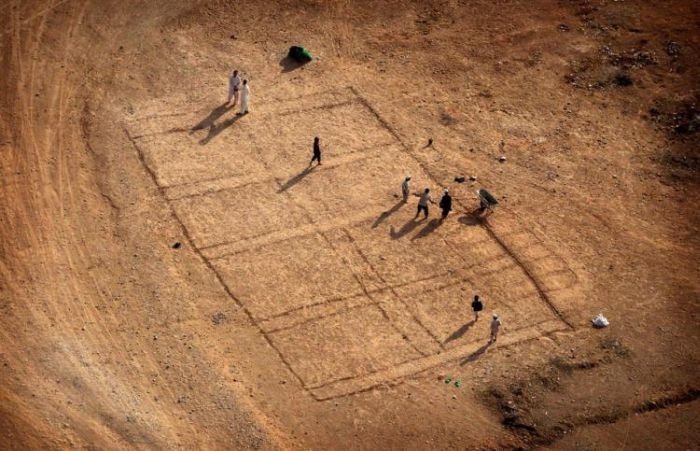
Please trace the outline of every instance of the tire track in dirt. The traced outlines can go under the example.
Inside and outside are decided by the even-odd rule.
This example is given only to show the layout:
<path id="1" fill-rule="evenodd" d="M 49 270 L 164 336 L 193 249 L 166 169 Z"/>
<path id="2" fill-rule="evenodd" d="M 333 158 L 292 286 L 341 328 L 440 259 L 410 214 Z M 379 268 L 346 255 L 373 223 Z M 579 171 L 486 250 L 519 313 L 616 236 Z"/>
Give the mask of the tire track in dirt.
<path id="1" fill-rule="evenodd" d="M 35 19 L 44 15 L 48 13 L 62 4 L 67 2 L 71 0 L 59 0 L 54 4 L 42 9 L 34 14 L 26 18 L 20 20 L 19 25 L 25 25 L 29 23 Z M 0 14 L 9 9 L 15 9 L 19 15 L 21 12 L 20 3 L 14 5 L 11 3 L 6 4 L 4 7 L 0 7 Z M 5 31 L 0 33 L 0 37 L 12 33 L 9 31 Z M 14 6 L 17 6 L 16 9 Z"/>
<path id="2" fill-rule="evenodd" d="M 56 352 L 61 356 L 59 366 L 81 380 L 92 381 L 95 395 L 109 393 L 109 387 L 96 381 L 115 380 L 119 377 L 106 367 L 85 364 L 84 359 L 91 359 L 95 350 L 109 349 L 118 361 L 129 361 L 129 355 L 119 347 L 111 347 L 115 342 L 103 317 L 99 319 L 93 307 L 87 307 L 76 294 L 85 292 L 79 276 L 86 260 L 81 244 L 85 243 L 81 223 L 80 238 L 76 237 L 75 231 L 64 221 L 51 224 L 51 210 L 59 209 L 58 217 L 63 218 L 67 211 L 74 211 L 79 208 L 73 190 L 69 156 L 63 150 L 71 141 L 71 123 L 66 122 L 66 113 L 75 91 L 66 81 L 66 71 L 51 71 L 43 68 L 51 63 L 40 60 L 38 52 L 42 45 L 47 16 L 56 8 L 44 8 L 45 13 L 37 30 L 22 40 L 19 16 L 14 15 L 13 52 L 17 76 L 17 88 L 20 143 L 31 152 L 25 155 L 26 160 L 16 162 L 37 169 L 39 190 L 23 202 L 16 204 L 36 207 L 26 209 L 26 222 L 31 225 L 31 246 L 36 251 L 42 249 L 46 257 L 32 267 L 37 279 L 51 280 L 49 265 L 57 263 L 70 269 L 71 277 L 54 284 L 54 295 L 40 300 L 44 310 L 27 307 L 27 312 L 33 317 L 37 327 L 46 324 L 42 329 L 60 335 Z M 47 114 L 41 122 L 50 125 L 41 139 L 35 132 L 34 125 L 39 122 L 33 94 L 39 79 L 46 81 L 47 90 L 43 97 L 48 103 Z M 59 44 L 63 43 L 63 63 L 64 69 L 74 49 L 73 40 L 89 3 L 85 1 L 80 8 Z M 129 402 L 125 397 L 107 396 L 111 399 L 104 406 L 115 412 L 127 412 L 143 407 Z M 18 357 L 29 380 L 42 380 L 42 366 Z M 91 333 L 93 328 L 87 328 L 88 332 L 79 335 L 76 331 L 76 318 L 85 325 L 97 325 L 97 333 Z M 132 365 L 125 365 L 120 369 L 126 371 L 133 382 L 143 379 Z M 35 191 L 27 188 L 38 183 L 34 177 L 14 193 Z M 24 64 L 23 46 L 31 47 L 29 67 Z M 70 248 L 61 247 L 60 242 L 70 242 L 77 245 Z M 143 382 L 137 390 L 144 393 L 147 387 Z M 95 283 L 97 294 L 102 297 L 102 289 Z M 53 169 L 46 171 L 47 163 L 54 163 Z M 21 343 L 16 343 L 11 349 L 22 349 Z M 39 62 L 42 66 L 42 77 L 38 77 Z M 48 212 L 37 217 L 39 210 Z M 33 229 L 40 224 L 44 224 L 41 229 Z M 53 299 L 60 301 L 59 307 Z M 80 348 L 74 347 L 81 342 Z"/>
<path id="3" fill-rule="evenodd" d="M 9 47 L 11 54 L 11 68 L 14 67 L 15 83 L 15 95 L 12 100 L 12 109 L 16 116 L 12 118 L 17 122 L 11 125 L 15 133 L 15 151 L 9 154 L 13 161 L 12 170 L 16 173 L 27 173 L 27 167 L 33 167 L 30 163 L 22 159 L 19 149 L 24 137 L 23 126 L 28 121 L 25 120 L 26 99 L 21 95 L 24 82 L 24 75 L 25 67 L 22 56 L 22 46 L 20 8 L 21 3 L 19 0 L 11 5 L 9 29 L 7 33 L 10 37 Z M 34 216 L 36 209 L 32 207 L 13 212 L 15 216 L 15 225 L 20 227 L 28 240 L 28 247 L 36 249 L 41 240 L 36 235 L 34 225 L 37 223 Z M 7 193 L 8 198 L 13 198 L 24 195 L 19 201 L 30 207 L 34 202 L 33 197 L 16 185 L 7 185 L 7 188 L 13 190 Z M 6 283 L 10 286 L 15 285 L 12 281 L 18 278 L 16 274 L 23 270 L 24 273 L 29 273 L 28 268 L 20 267 L 18 263 L 13 263 L 15 270 L 5 271 Z M 8 335 L 6 343 L 14 343 L 17 338 L 14 334 Z M 15 230 L 3 230 L 3 236 L 14 236 Z M 24 296 L 18 283 L 16 291 L 19 299 Z M 36 317 L 34 310 L 28 309 L 32 317 Z M 28 182 L 34 182 L 31 178 L 27 177 Z M 24 369 L 31 368 L 25 364 Z M 9 349 L 18 349 L 13 346 Z M 21 357 L 19 361 L 25 361 Z"/>
<path id="4" fill-rule="evenodd" d="M 29 174 L 19 183 L 7 186 L 7 195 L 15 201 L 13 205 L 25 208 L 16 208 L 14 212 L 22 223 L 32 254 L 39 261 L 34 261 L 30 268 L 28 259 L 21 257 L 13 259 L 16 270 L 13 274 L 4 273 L 5 279 L 30 280 L 42 280 L 47 282 L 51 280 L 47 275 L 50 263 L 47 257 L 53 257 L 47 246 L 47 234 L 45 228 L 39 228 L 45 218 L 37 213 L 45 207 L 40 201 L 42 192 L 45 197 L 47 193 L 46 187 L 51 185 L 49 177 L 42 164 L 40 148 L 33 130 L 33 101 L 34 77 L 38 50 L 46 23 L 45 15 L 34 33 L 28 33 L 26 41 L 22 38 L 22 22 L 19 16 L 18 8 L 13 8 L 10 44 L 13 64 L 11 68 L 14 75 L 17 88 L 13 99 L 12 110 L 16 116 L 14 127 L 17 137 L 15 144 L 17 150 L 13 155 L 13 169 L 19 173 Z M 50 331 L 54 321 L 63 319 L 45 296 L 31 302 L 26 298 L 28 292 L 22 287 L 16 291 L 14 304 L 24 311 L 30 319 L 29 326 L 39 330 Z M 35 336 L 26 342 L 22 340 L 23 334 L 14 334 L 5 341 L 13 352 L 14 361 L 22 364 L 14 368 L 21 377 L 18 381 L 43 381 L 51 370 L 46 367 L 46 360 L 36 361 L 30 353 L 16 351 L 37 340 Z M 47 384 L 30 388 L 20 385 L 19 389 L 42 393 L 50 388 Z M 29 74 L 23 54 L 25 44 L 30 50 L 32 61 Z M 71 354 L 62 353 L 68 362 L 75 360 Z M 75 338 L 75 333 L 68 329 L 63 333 Z M 60 292 L 64 288 L 62 284 L 55 284 Z M 16 231 L 10 230 L 7 236 L 12 236 Z M 31 408 L 24 406 L 23 411 L 29 412 Z M 20 153 L 18 149 L 25 149 L 30 151 Z M 52 410 L 56 403 L 46 406 Z M 26 90 L 29 81 L 29 100 Z M 56 350 L 55 344 L 47 349 Z M 39 306 L 43 306 L 43 314 L 40 310 Z M 21 402 L 21 398 L 17 398 L 17 402 Z"/>
<path id="5" fill-rule="evenodd" d="M 56 168 L 55 173 L 59 212 L 60 217 L 66 217 L 66 207 L 68 203 L 71 212 L 80 208 L 73 189 L 74 178 L 71 173 L 70 158 L 64 151 L 64 147 L 71 142 L 81 146 L 78 139 L 64 139 L 64 134 L 72 133 L 73 129 L 65 120 L 69 109 L 69 103 L 77 89 L 67 83 L 67 66 L 75 47 L 76 32 L 83 19 L 90 1 L 85 0 L 79 8 L 65 34 L 63 50 L 62 70 L 57 71 L 59 75 L 51 79 L 53 93 L 49 109 L 50 113 L 49 122 L 54 125 L 54 138 L 49 146 L 55 155 Z M 98 312 L 92 303 L 89 307 L 80 302 L 70 302 L 72 306 L 79 311 L 87 327 L 84 336 L 88 337 L 93 345 L 85 346 L 89 349 L 106 349 L 120 361 L 128 362 L 130 358 L 127 352 L 120 347 L 109 346 L 124 340 L 119 340 L 109 331 L 116 325 L 114 316 L 107 316 Z M 90 260 L 85 254 L 84 246 L 86 242 L 83 222 L 78 220 L 74 227 L 62 227 L 61 234 L 67 234 L 69 243 L 79 244 L 72 247 L 71 252 L 64 252 L 62 256 L 68 261 L 69 273 L 75 275 L 86 273 L 88 280 L 92 281 L 94 291 L 104 304 L 115 297 L 109 291 L 107 298 L 103 293 L 108 288 L 97 283 L 92 273 L 83 270 L 91 265 Z M 64 299 L 73 299 L 72 293 L 81 292 L 82 284 L 77 277 L 73 276 L 67 281 L 72 288 L 65 291 Z M 130 380 L 135 381 L 142 379 L 144 375 L 139 375 L 131 365 L 126 365 L 120 368 L 128 374 Z M 120 397 L 109 401 L 119 406 L 123 412 L 137 407 L 128 404 Z M 85 379 L 98 380 L 107 369 L 101 367 L 101 372 L 95 374 L 91 371 L 85 371 Z M 101 391 L 107 393 L 107 388 L 102 385 Z M 148 388 L 142 384 L 141 392 Z M 171 399 L 175 399 L 174 394 L 170 393 Z M 93 333 L 93 327 L 97 327 L 97 331 Z M 74 368 L 83 368 L 78 366 L 74 364 Z"/>
<path id="6" fill-rule="evenodd" d="M 129 341 L 124 337 L 115 337 L 111 330 L 117 330 L 118 322 L 115 316 L 97 311 L 94 305 L 86 306 L 78 304 L 89 321 L 99 329 L 89 336 L 98 349 L 106 349 L 119 360 L 130 363 L 119 368 L 129 375 L 128 379 L 133 383 L 139 383 L 139 389 L 141 393 L 155 392 L 157 397 L 169 401 L 175 406 L 178 398 L 170 383 L 165 383 L 155 386 L 148 383 L 146 375 L 156 380 L 167 381 L 168 377 L 156 359 L 156 354 L 143 352 L 136 361 L 124 349 L 113 344 Z M 58 180 L 61 216 L 69 205 L 71 211 L 79 211 L 80 206 L 73 188 L 73 178 L 70 171 L 70 157 L 63 154 L 63 142 L 58 141 L 56 146 L 58 166 L 57 176 Z M 115 297 L 107 284 L 101 284 L 92 272 L 83 270 L 92 265 L 90 258 L 85 255 L 83 247 L 76 245 L 76 253 L 79 261 L 75 262 L 69 253 L 67 254 L 72 274 L 86 273 L 85 279 L 90 281 L 97 295 L 105 305 Z M 64 76 L 59 83 L 54 83 L 60 91 L 56 135 L 60 136 L 60 131 L 73 129 L 63 125 L 66 108 L 66 103 L 75 89 L 69 90 L 66 96 L 65 69 Z M 90 1 L 86 0 L 82 5 L 67 34 L 63 66 L 67 68 L 67 62 L 74 45 L 75 33 L 83 18 Z M 169 442 L 178 440 L 174 433 L 186 431 L 197 443 L 201 434 L 191 422 L 184 421 L 175 426 L 170 424 L 171 434 Z M 86 232 L 82 221 L 77 221 L 76 227 L 68 227 L 66 231 L 69 235 L 71 243 L 85 243 Z M 157 411 L 162 408 L 148 399 L 148 407 L 142 405 L 143 401 L 138 405 L 123 405 L 122 411 L 142 411 L 146 410 Z M 79 132 L 74 139 L 67 142 L 74 142 L 81 147 Z M 184 417 L 186 413 L 184 406 L 177 405 Z M 109 387 L 103 385 L 101 388 L 104 393 L 109 393 Z"/>
<path id="7" fill-rule="evenodd" d="M 50 205 L 59 204 L 61 218 L 65 213 L 64 202 L 62 194 L 64 183 L 61 177 L 63 160 L 60 154 L 63 144 L 60 140 L 53 145 L 45 139 L 43 149 L 35 133 L 34 124 L 35 114 L 34 93 L 36 82 L 38 54 L 49 15 L 59 4 L 55 4 L 44 9 L 42 19 L 37 31 L 31 39 L 34 44 L 31 54 L 30 74 L 25 74 L 23 69 L 20 79 L 20 85 L 24 84 L 22 80 L 29 79 L 28 100 L 26 91 L 23 104 L 26 110 L 22 116 L 24 121 L 21 131 L 29 135 L 24 140 L 24 146 L 33 148 L 36 159 L 34 166 L 40 169 L 41 186 L 51 186 L 50 190 L 42 190 L 43 199 L 58 197 L 58 202 L 50 202 Z M 75 318 L 68 313 L 74 309 L 78 312 L 83 324 L 100 324 L 75 299 L 74 293 L 81 292 L 74 276 L 54 285 L 61 300 L 67 302 L 67 306 L 58 307 L 48 300 L 44 304 L 48 312 L 62 332 L 73 344 L 82 341 L 74 327 Z M 65 69 L 62 76 L 56 81 L 56 71 L 43 71 L 45 77 L 49 73 L 48 84 L 50 91 L 45 94 L 46 98 L 52 97 L 46 122 L 54 125 L 57 134 L 68 127 L 61 119 L 65 108 L 55 104 L 64 96 L 66 88 Z M 64 68 L 72 48 L 70 41 L 84 13 L 87 2 L 85 2 L 75 21 L 68 27 L 65 40 L 64 59 Z M 63 347 L 61 354 L 70 367 L 79 370 L 84 367 L 80 356 L 75 354 L 73 349 Z M 76 269 L 71 253 L 64 249 L 62 253 L 57 247 L 52 247 L 52 261 L 57 262 L 67 259 L 72 275 Z M 45 169 L 44 160 L 49 158 L 52 148 L 58 153 L 56 158 L 58 179 L 56 183 L 52 182 L 52 177 Z M 128 407 L 121 399 L 114 399 L 115 404 L 124 410 Z M 61 230 L 56 230 L 56 239 L 46 239 L 56 243 Z M 81 246 L 74 246 L 71 251 L 80 251 Z M 51 223 L 43 218 L 39 223 L 46 224 Z M 71 228 L 61 227 L 64 232 Z M 48 268 L 44 268 L 44 273 L 49 273 Z"/>

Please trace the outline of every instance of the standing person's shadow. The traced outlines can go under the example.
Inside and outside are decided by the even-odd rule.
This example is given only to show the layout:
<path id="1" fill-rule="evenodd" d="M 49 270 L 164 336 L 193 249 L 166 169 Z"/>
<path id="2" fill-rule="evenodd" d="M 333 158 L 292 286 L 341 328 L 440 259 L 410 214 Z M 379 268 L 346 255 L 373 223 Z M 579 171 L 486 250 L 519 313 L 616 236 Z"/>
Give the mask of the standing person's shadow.
<path id="1" fill-rule="evenodd" d="M 439 219 L 433 219 L 427 223 L 415 236 L 411 238 L 411 241 L 415 241 L 415 240 L 423 238 L 431 233 L 437 229 L 443 222 Z"/>
<path id="2" fill-rule="evenodd" d="M 216 126 L 212 124 L 209 128 L 207 136 L 198 142 L 200 145 L 204 145 L 208 144 L 211 140 L 217 136 L 226 129 L 243 117 L 243 115 L 237 115 L 225 120 Z"/>
<path id="3" fill-rule="evenodd" d="M 460 362 L 460 366 L 464 365 L 471 362 L 475 361 L 481 357 L 487 350 L 492 344 L 493 343 L 489 341 L 484 345 L 482 346 L 470 355 L 468 356 Z"/>
<path id="4" fill-rule="evenodd" d="M 307 166 L 303 171 L 289 179 L 282 185 L 278 191 L 279 194 L 286 191 L 303 180 L 306 176 L 310 174 L 316 166 Z"/>
<path id="5" fill-rule="evenodd" d="M 471 320 L 471 321 L 466 323 L 463 325 L 458 329 L 451 334 L 443 343 L 444 344 L 462 337 L 476 322 L 475 320 Z"/>
<path id="6" fill-rule="evenodd" d="M 375 221 L 372 226 L 372 228 L 376 228 L 377 227 L 385 220 L 390 216 L 401 208 L 405 203 L 407 203 L 402 200 L 399 200 L 395 205 L 391 207 L 391 209 L 383 212 Z"/>
<path id="7" fill-rule="evenodd" d="M 420 223 L 420 221 L 416 221 L 414 217 L 413 219 L 403 225 L 398 231 L 391 225 L 390 232 L 390 237 L 395 240 L 399 239 L 409 233 L 417 227 Z"/>
<path id="8" fill-rule="evenodd" d="M 226 102 L 214 108 L 207 116 L 194 126 L 190 129 L 190 133 L 210 127 L 214 125 L 215 121 L 225 113 L 233 107 L 228 107 Z"/>

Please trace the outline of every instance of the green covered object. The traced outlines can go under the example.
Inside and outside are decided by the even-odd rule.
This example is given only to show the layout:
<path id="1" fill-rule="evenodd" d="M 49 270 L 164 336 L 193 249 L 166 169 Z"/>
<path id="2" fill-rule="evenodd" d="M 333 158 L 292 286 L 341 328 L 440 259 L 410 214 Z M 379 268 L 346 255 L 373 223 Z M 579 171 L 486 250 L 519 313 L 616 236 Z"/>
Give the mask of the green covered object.
<path id="1" fill-rule="evenodd" d="M 482 188 L 478 190 L 479 197 L 487 202 L 491 205 L 497 205 L 498 203 L 497 199 L 490 193 L 486 190 Z"/>
<path id="2" fill-rule="evenodd" d="M 300 46 L 291 46 L 288 53 L 288 57 L 300 63 L 306 63 L 312 61 L 313 58 L 309 51 L 304 48 Z"/>

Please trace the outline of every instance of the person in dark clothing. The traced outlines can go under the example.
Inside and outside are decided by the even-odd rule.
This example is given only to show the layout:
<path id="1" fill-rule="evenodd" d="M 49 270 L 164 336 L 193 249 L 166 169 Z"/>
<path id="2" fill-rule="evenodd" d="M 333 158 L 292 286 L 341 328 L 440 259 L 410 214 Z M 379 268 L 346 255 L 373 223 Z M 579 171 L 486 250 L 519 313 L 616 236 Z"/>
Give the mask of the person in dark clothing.
<path id="1" fill-rule="evenodd" d="M 483 307 L 483 302 L 480 300 L 479 295 L 475 295 L 471 305 L 475 316 L 474 321 L 474 322 L 478 321 L 479 316 L 479 312 L 483 310 L 484 306 Z"/>
<path id="2" fill-rule="evenodd" d="M 318 161 L 318 165 L 321 165 L 321 156 L 320 141 L 319 137 L 315 137 L 314 139 L 313 150 L 313 156 L 309 164 L 310 167 L 312 165 L 314 161 Z"/>
<path id="3" fill-rule="evenodd" d="M 441 219 L 444 220 L 448 215 L 452 208 L 452 199 L 447 189 L 445 189 L 444 194 L 440 201 L 439 206 L 440 207 L 442 211 L 442 215 Z"/>

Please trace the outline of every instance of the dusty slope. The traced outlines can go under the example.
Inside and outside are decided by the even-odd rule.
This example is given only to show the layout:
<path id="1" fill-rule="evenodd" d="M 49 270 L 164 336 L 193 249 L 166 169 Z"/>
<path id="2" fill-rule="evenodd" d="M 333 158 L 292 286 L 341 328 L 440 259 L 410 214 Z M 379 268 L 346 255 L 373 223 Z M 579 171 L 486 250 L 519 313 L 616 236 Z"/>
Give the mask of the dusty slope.
<path id="1" fill-rule="evenodd" d="M 679 444 L 699 442 L 685 412 L 697 412 L 697 148 L 695 135 L 673 137 L 648 119 L 668 120 L 668 110 L 697 94 L 697 7 L 681 0 L 662 10 L 640 2 L 393 2 L 348 4 L 343 2 L 212 2 L 201 8 L 70 2 L 43 5 L 22 2 L 2 9 L 3 112 L 3 185 L 2 258 L 2 394 L 3 442 L 18 448 L 90 444 L 100 447 L 267 447 L 281 442 L 294 447 L 494 447 L 544 444 L 566 448 L 611 440 L 594 424 L 620 422 L 618 430 L 651 420 L 632 416 L 674 399 L 687 405 L 661 414 Z M 393 319 L 397 303 L 372 289 L 385 282 L 439 339 L 463 331 L 436 356 L 436 364 L 398 363 L 377 386 L 351 379 L 353 395 L 318 401 L 347 387 L 314 385 L 352 368 L 347 362 L 399 361 L 404 348 L 385 331 L 363 333 L 381 318 L 360 306 L 363 317 L 312 311 L 308 315 L 328 315 L 334 336 L 324 337 L 324 320 L 269 315 L 316 295 L 347 295 L 356 282 L 341 276 L 304 285 L 294 270 L 334 264 L 327 243 L 359 274 L 360 284 Z M 472 205 L 471 190 L 450 183 L 456 173 L 474 174 L 505 201 L 486 229 L 461 212 L 439 227 L 411 224 L 409 208 L 381 215 L 394 204 L 392 182 L 402 176 L 407 164 L 419 182 L 451 187 L 462 205 Z M 434 288 L 442 279 L 400 287 L 437 267 L 462 264 L 444 245 L 449 242 L 481 265 L 479 249 L 507 248 L 535 282 L 524 282 L 521 269 L 459 285 L 466 292 Z M 503 345 L 481 355 L 478 348 L 486 327 L 462 330 L 462 302 L 474 289 L 488 294 L 488 306 L 506 310 Z M 244 71 L 253 85 L 253 114 L 234 123 L 216 115 L 231 65 Z M 307 157 L 306 144 L 288 140 L 295 126 L 321 128 L 328 147 L 329 169 L 294 179 Z M 299 215 L 277 220 L 278 193 L 249 196 L 236 185 L 264 169 L 299 203 Z M 562 326 L 530 336 L 528 326 L 553 313 L 539 300 L 519 304 L 507 287 L 539 283 Z M 320 94 L 351 85 L 366 105 L 336 116 Z M 307 44 L 321 61 L 289 72 L 280 63 L 286 45 Z M 343 146 L 362 151 L 388 142 L 378 165 L 342 153 Z M 299 239 L 303 246 L 274 248 L 275 240 L 318 229 L 326 241 Z M 591 332 L 586 321 L 602 309 L 614 324 L 608 331 Z M 417 352 L 429 354 L 434 344 L 407 329 Z M 462 390 L 446 387 L 438 376 L 460 374 Z M 351 247 L 365 248 L 370 269 L 352 259 Z M 337 195 L 336 184 L 353 187 L 332 202 L 316 204 L 315 199 Z M 626 88 L 609 84 L 622 71 L 635 82 Z M 543 242 L 548 253 L 540 264 L 529 252 Z M 625 443 L 635 449 L 650 438 L 634 434 Z M 294 336 L 293 321 L 307 323 L 308 335 Z M 680 42 L 680 56 L 666 54 L 668 41 Z M 214 128 L 190 130 L 208 116 Z M 289 231 L 255 236 L 280 224 Z M 250 241 L 262 251 L 227 256 L 245 250 Z M 641 49 L 654 55 L 653 65 L 634 51 Z M 491 244 L 470 245 L 490 232 Z M 252 211 L 235 215 L 243 199 Z M 351 331 L 367 341 L 358 349 Z M 309 227 L 302 210 L 313 212 Z M 555 441 L 573 429 L 573 438 Z M 507 164 L 494 159 L 504 151 Z M 423 148 L 431 135 L 436 145 Z"/>
<path id="2" fill-rule="evenodd" d="M 133 446 L 155 448 L 236 446 L 269 446 L 270 439 L 231 388 L 216 383 L 216 376 L 199 367 L 201 349 L 182 353 L 173 371 L 164 371 L 162 362 L 169 358 L 169 348 L 187 346 L 187 337 L 167 337 L 158 342 L 148 328 L 168 321 L 163 309 L 173 308 L 154 301 L 162 276 L 173 264 L 165 260 L 143 258 L 155 254 L 144 245 L 120 239 L 115 207 L 101 191 L 101 162 L 92 154 L 84 131 L 86 97 L 101 98 L 109 86 L 97 86 L 94 74 L 111 68 L 104 56 L 116 52 L 120 44 L 133 43 L 153 32 L 152 27 L 178 11 L 177 5 L 133 9 L 121 2 L 14 2 L 3 7 L 2 64 L 2 137 L 3 141 L 2 230 L 2 446 L 19 449 L 92 446 L 102 448 Z M 194 385 L 203 388 L 195 401 L 180 405 Z M 145 265 L 151 270 L 151 277 L 138 277 Z M 199 425 L 205 423 L 210 430 L 200 434 Z"/>

